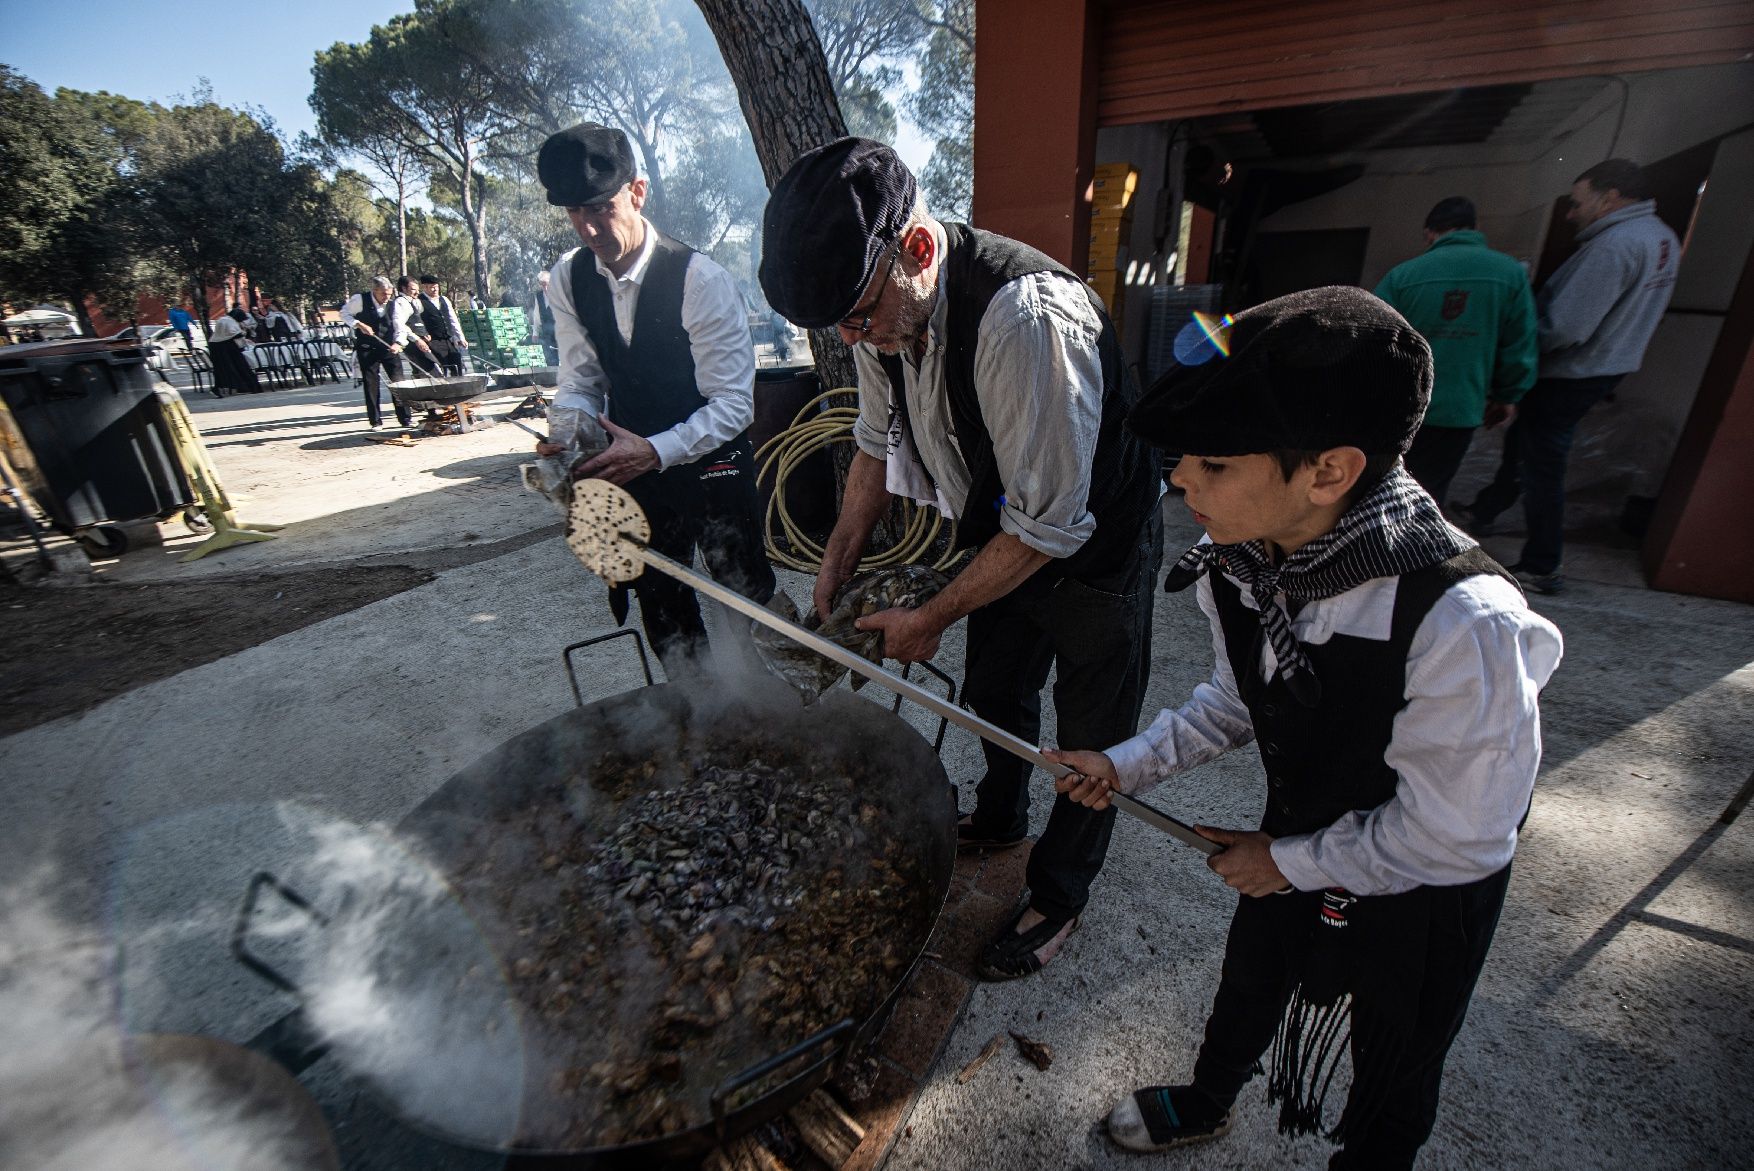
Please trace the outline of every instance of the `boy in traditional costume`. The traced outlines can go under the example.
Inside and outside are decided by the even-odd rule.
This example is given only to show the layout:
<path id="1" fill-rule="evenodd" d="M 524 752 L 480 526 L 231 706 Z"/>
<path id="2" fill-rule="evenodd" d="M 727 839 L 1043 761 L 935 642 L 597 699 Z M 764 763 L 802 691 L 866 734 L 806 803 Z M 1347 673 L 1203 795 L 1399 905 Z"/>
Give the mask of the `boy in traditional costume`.
<path id="1" fill-rule="evenodd" d="M 1503 904 L 1512 856 L 1540 760 L 1538 694 L 1562 655 L 1558 630 L 1529 609 L 1508 573 L 1454 526 L 1399 464 L 1430 399 L 1432 364 L 1425 340 L 1387 305 L 1359 289 L 1334 287 L 1290 295 L 1201 328 L 1183 361 L 1149 391 L 1128 421 L 1136 434 L 1182 458 L 1172 477 L 1207 535 L 1172 568 L 1166 589 L 1193 587 L 1212 628 L 1216 670 L 1181 709 L 1162 712 L 1145 732 L 1108 750 L 1047 753 L 1074 771 L 1057 784 L 1076 801 L 1102 809 L 1111 790 L 1134 794 L 1255 739 L 1267 774 L 1267 805 L 1259 831 L 1199 828 L 1223 848 L 1208 864 L 1241 894 L 1228 937 L 1218 991 L 1189 1084 L 1146 1087 L 1122 1100 L 1107 1118 L 1112 1138 L 1131 1151 L 1158 1151 L 1225 1134 L 1237 1095 L 1271 1047 L 1268 1093 L 1285 1132 L 1318 1132 L 1335 1064 L 1350 1044 L 1354 1074 L 1343 1112 L 1327 1134 L 1340 1144 L 1330 1168 L 1409 1168 L 1435 1123 L 1443 1061 L 1460 1028 Z"/>

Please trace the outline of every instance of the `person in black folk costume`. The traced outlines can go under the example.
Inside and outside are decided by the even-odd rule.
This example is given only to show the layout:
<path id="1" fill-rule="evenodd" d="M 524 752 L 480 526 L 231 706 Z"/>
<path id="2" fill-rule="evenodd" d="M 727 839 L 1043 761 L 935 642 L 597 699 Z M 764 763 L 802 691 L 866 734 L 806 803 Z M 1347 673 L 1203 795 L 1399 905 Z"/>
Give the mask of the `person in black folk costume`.
<path id="1" fill-rule="evenodd" d="M 551 136 L 538 152 L 538 172 L 550 203 L 564 208 L 584 247 L 564 254 L 553 267 L 548 289 L 560 354 L 560 375 L 549 417 L 549 439 L 536 448 L 545 457 L 565 450 L 580 424 L 596 418 L 611 441 L 608 448 L 577 466 L 576 478 L 601 478 L 626 487 L 652 521 L 652 547 L 686 564 L 698 545 L 713 578 L 761 603 L 771 597 L 776 583 L 765 553 L 748 428 L 752 420 L 755 361 L 743 306 L 732 277 L 709 258 L 659 232 L 641 214 L 648 186 L 636 173 L 631 147 L 623 132 L 587 122 Z M 648 636 L 671 679 L 694 671 L 708 644 L 695 592 L 665 575 L 648 570 L 632 584 Z M 610 596 L 619 618 L 625 614 L 625 593 L 615 589 Z"/>
<path id="2" fill-rule="evenodd" d="M 1056 787 L 1091 808 L 1106 807 L 1112 790 L 1134 795 L 1254 739 L 1267 775 L 1267 805 L 1258 831 L 1196 827 L 1223 848 L 1207 864 L 1239 893 L 1215 999 L 1189 1083 L 1149 1086 L 1123 1098 L 1108 1116 L 1108 1133 L 1125 1149 L 1152 1153 L 1226 1133 L 1234 1100 L 1268 1053 L 1268 1101 L 1279 1103 L 1281 1131 L 1326 1133 L 1341 1144 L 1329 1168 L 1409 1169 L 1436 1122 L 1441 1075 L 1494 934 L 1540 759 L 1539 692 L 1561 660 L 1560 632 L 1528 608 L 1512 576 L 1453 525 L 1400 463 L 1429 403 L 1433 370 L 1426 340 L 1387 305 L 1359 289 L 1335 286 L 1282 297 L 1249 310 L 1151 388 L 1128 421 L 1133 431 L 1181 458 L 1171 477 L 1206 536 L 1175 563 L 1165 588 L 1193 590 L 1213 634 L 1215 672 L 1180 709 L 1162 712 L 1145 732 L 1103 751 L 1048 751 L 1072 771 Z M 1354 1076 L 1336 1122 L 1323 1104 L 1348 1035 Z"/>
<path id="3" fill-rule="evenodd" d="M 240 308 L 235 307 L 213 322 L 209 346 L 209 356 L 214 368 L 215 386 L 233 393 L 259 392 L 263 389 L 254 368 L 249 365 L 245 352 L 247 341 L 245 326 L 249 315 Z"/>
<path id="4" fill-rule="evenodd" d="M 398 279 L 396 287 L 397 293 L 393 309 L 407 336 L 404 352 L 419 374 L 426 377 L 442 377 L 440 363 L 432 343 L 436 335 L 429 332 L 428 324 L 421 311 L 420 294 L 415 278 L 404 274 Z"/>
<path id="5" fill-rule="evenodd" d="M 440 294 L 438 276 L 424 273 L 419 279 L 420 289 L 417 303 L 420 318 L 426 330 L 431 348 L 446 373 L 458 377 L 463 375 L 464 352 L 469 346 L 463 334 L 460 321 L 449 298 Z"/>
<path id="6" fill-rule="evenodd" d="M 979 552 L 948 587 L 917 609 L 893 608 L 859 620 L 861 629 L 882 629 L 884 654 L 905 662 L 931 658 L 944 628 L 967 615 L 964 698 L 976 713 L 1029 742 L 1039 736 L 1041 693 L 1052 670 L 1060 742 L 1096 748 L 1136 728 L 1149 669 L 1152 600 L 1162 547 L 1160 461 L 1121 425 L 1138 394 L 1107 312 L 1085 282 L 1027 244 L 929 216 L 912 175 L 891 148 L 868 139 L 844 138 L 802 155 L 776 185 L 765 215 L 760 281 L 772 308 L 808 329 L 834 327 L 853 349 L 858 375 L 857 451 L 815 588 L 815 608 L 826 617 L 834 591 L 854 573 L 877 521 L 896 494 L 933 505 L 956 521 L 957 543 Z M 1053 959 L 1076 927 L 1108 850 L 1114 817 L 1060 799 L 1028 857 L 1028 899 L 982 954 L 977 970 L 988 980 L 1028 976 Z M 966 849 L 1005 849 L 1028 841 L 1030 765 L 985 743 L 985 768 L 973 810 L 959 820 L 959 845 Z"/>
<path id="7" fill-rule="evenodd" d="M 358 365 L 370 427 L 374 430 L 381 429 L 381 383 L 399 381 L 403 378 L 401 356 L 409 336 L 396 309 L 393 287 L 387 276 L 375 276 L 369 290 L 354 294 L 342 309 L 342 318 L 355 332 Z M 412 409 L 399 397 L 392 393 L 392 401 L 398 421 L 403 428 L 412 427 Z"/>

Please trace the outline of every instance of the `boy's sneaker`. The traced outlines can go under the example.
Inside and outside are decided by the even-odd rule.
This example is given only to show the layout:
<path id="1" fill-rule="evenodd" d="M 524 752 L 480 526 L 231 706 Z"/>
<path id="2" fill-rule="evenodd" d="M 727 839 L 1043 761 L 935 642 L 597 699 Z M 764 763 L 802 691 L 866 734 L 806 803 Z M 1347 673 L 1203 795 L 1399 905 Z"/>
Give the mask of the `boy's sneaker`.
<path id="1" fill-rule="evenodd" d="M 1566 579 L 1564 573 L 1557 569 L 1550 573 L 1536 573 L 1525 569 L 1519 564 L 1508 567 L 1514 577 L 1526 590 L 1545 595 L 1555 595 L 1564 592 L 1566 587 Z"/>
<path id="2" fill-rule="evenodd" d="M 1223 1136 L 1230 1128 L 1234 1111 L 1220 1107 L 1201 1091 L 1191 1086 L 1154 1086 L 1141 1089 L 1118 1103 L 1108 1116 L 1107 1127 L 1112 1139 L 1127 1150 L 1143 1153 L 1158 1152 Z"/>

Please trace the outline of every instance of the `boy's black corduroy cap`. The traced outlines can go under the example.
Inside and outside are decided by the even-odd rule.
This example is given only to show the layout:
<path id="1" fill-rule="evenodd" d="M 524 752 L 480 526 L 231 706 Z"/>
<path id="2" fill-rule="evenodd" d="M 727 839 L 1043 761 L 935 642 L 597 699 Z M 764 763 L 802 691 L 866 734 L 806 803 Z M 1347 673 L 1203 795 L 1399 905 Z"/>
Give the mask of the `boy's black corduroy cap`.
<path id="1" fill-rule="evenodd" d="M 880 261 L 908 221 L 918 194 L 915 178 L 891 147 L 872 140 L 847 136 L 801 155 L 774 186 L 764 215 L 762 259 L 758 276 L 768 303 L 786 319 L 806 328 L 825 328 L 845 319 L 853 311 Z"/>
<path id="2" fill-rule="evenodd" d="M 1128 418 L 1128 427 L 1142 439 L 1171 453 L 1219 456 L 1354 446 L 1369 454 L 1405 453 L 1428 407 L 1432 385 L 1432 359 L 1427 341 L 1388 305 L 1362 289 L 1332 285 L 1271 300 L 1237 315 L 1229 329 L 1229 354 L 1198 365 L 1174 367 L 1149 388 Z"/>
<path id="3" fill-rule="evenodd" d="M 538 175 L 551 205 L 574 207 L 607 201 L 638 175 L 629 141 L 622 131 L 593 123 L 581 123 L 550 136 L 539 149 L 537 163 Z"/>

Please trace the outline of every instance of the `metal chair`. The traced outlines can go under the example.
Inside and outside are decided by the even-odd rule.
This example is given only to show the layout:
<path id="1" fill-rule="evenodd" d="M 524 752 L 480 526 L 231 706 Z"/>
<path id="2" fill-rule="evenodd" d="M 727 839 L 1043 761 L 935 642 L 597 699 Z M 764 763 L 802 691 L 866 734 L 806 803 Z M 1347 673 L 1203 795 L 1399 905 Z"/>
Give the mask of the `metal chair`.
<path id="1" fill-rule="evenodd" d="M 189 367 L 192 380 L 192 389 L 197 392 L 206 389 L 219 398 L 225 397 L 225 390 L 218 385 L 210 356 L 207 350 L 198 348 L 191 350 L 189 356 Z"/>

